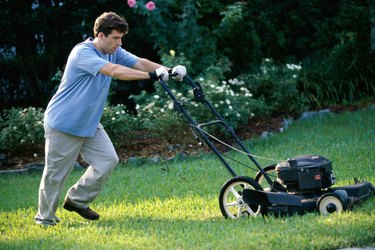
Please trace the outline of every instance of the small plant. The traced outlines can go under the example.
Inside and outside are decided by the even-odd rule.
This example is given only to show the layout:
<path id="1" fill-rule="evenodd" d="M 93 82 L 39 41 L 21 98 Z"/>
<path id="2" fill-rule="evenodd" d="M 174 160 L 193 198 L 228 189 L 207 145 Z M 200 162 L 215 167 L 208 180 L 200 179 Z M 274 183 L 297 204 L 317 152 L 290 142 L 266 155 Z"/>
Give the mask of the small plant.
<path id="1" fill-rule="evenodd" d="M 259 101 L 263 100 L 264 102 L 265 113 L 270 115 L 275 114 L 283 114 L 291 116 L 298 116 L 299 114 L 307 109 L 308 100 L 305 96 L 305 93 L 301 93 L 298 88 L 299 80 L 300 76 L 299 75 L 302 68 L 300 65 L 291 64 L 281 65 L 274 63 L 272 59 L 264 59 L 257 74 L 253 74 L 243 75 L 239 78 L 245 82 L 248 89 L 254 94 L 254 98 L 258 99 Z"/>
<path id="2" fill-rule="evenodd" d="M 3 111 L 4 119 L 2 123 L 0 123 L 1 128 L 0 139 L 0 149 L 10 154 L 19 153 L 27 150 L 31 147 L 38 147 L 44 143 L 43 110 L 40 108 L 29 107 L 24 109 L 17 108 L 13 108 L 9 110 Z"/>

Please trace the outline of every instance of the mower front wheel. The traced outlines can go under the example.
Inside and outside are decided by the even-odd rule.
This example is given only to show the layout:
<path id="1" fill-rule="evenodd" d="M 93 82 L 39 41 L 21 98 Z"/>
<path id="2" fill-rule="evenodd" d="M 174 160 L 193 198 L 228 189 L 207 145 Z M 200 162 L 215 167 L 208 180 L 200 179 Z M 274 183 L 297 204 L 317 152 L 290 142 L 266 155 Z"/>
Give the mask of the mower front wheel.
<path id="1" fill-rule="evenodd" d="M 318 208 L 321 215 L 326 216 L 333 213 L 342 213 L 345 209 L 345 203 L 342 198 L 338 195 L 333 193 L 329 193 L 322 196 L 318 201 Z"/>
<path id="2" fill-rule="evenodd" d="M 234 219 L 251 215 L 252 216 L 257 216 L 261 212 L 262 208 L 261 206 L 255 205 L 250 206 L 243 201 L 243 189 L 263 190 L 259 183 L 253 179 L 249 177 L 243 176 L 239 176 L 231 179 L 224 184 L 221 190 L 219 197 L 219 201 L 220 209 L 224 217 Z"/>

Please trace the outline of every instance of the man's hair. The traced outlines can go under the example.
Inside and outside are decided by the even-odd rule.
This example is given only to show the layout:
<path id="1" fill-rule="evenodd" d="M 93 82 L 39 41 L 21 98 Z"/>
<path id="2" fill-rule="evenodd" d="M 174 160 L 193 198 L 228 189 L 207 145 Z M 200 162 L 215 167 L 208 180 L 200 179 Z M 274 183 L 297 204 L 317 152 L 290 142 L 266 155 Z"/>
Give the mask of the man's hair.
<path id="1" fill-rule="evenodd" d="M 103 32 L 106 37 L 114 30 L 119 31 L 117 32 L 126 34 L 127 33 L 129 28 L 127 23 L 124 17 L 122 17 L 113 12 L 105 12 L 97 18 L 95 22 L 93 31 L 94 33 L 94 37 L 97 37 L 100 32 Z"/>

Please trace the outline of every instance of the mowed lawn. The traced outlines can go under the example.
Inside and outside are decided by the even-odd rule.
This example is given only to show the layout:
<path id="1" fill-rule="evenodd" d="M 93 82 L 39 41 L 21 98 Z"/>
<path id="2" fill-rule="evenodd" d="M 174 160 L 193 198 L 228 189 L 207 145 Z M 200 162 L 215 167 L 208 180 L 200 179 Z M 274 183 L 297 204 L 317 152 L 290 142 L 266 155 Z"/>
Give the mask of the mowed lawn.
<path id="1" fill-rule="evenodd" d="M 324 217 L 317 213 L 277 218 L 272 216 L 243 218 L 235 220 L 224 218 L 220 211 L 218 197 L 222 186 L 231 177 L 212 153 L 194 158 L 189 158 L 185 161 L 177 161 L 138 165 L 122 164 L 117 167 L 104 190 L 91 207 L 101 214 L 100 220 L 92 222 L 83 219 L 76 214 L 63 210 L 60 205 L 56 215 L 62 220 L 57 226 L 47 228 L 34 224 L 33 219 L 37 209 L 38 189 L 41 173 L 18 175 L 0 175 L 0 249 L 335 249 L 353 247 L 375 247 L 375 195 L 349 211 Z M 307 120 L 294 122 L 285 132 L 276 134 L 266 139 L 257 138 L 246 142 L 252 152 L 256 155 L 277 160 L 283 160 L 297 155 L 314 154 L 322 155 L 332 161 L 337 186 L 353 184 L 353 177 L 375 183 L 375 109 L 369 108 L 361 111 L 327 115 Z M 255 171 L 237 164 L 232 165 L 237 174 L 254 177 Z M 67 181 L 64 192 L 81 176 L 82 170 L 74 170 Z M 260 165 L 265 166 L 276 162 L 268 159 L 259 159 Z M 242 161 L 247 160 L 235 152 L 229 153 Z"/>

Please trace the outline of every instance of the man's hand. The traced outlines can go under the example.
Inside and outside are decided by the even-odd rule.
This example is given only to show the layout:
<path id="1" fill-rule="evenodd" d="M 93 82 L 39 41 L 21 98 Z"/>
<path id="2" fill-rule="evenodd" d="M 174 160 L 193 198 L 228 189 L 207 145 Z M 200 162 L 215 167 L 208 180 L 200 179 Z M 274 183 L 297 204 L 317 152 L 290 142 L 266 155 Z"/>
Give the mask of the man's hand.
<path id="1" fill-rule="evenodd" d="M 167 69 L 164 67 L 160 67 L 158 68 L 153 72 L 151 72 L 149 73 L 150 79 L 154 80 L 158 80 L 159 78 L 163 80 L 164 81 L 168 81 L 169 79 L 169 75 Z"/>
<path id="2" fill-rule="evenodd" d="M 177 81 L 183 81 L 183 79 L 186 74 L 186 70 L 185 66 L 179 65 L 174 67 L 173 66 L 172 73 L 173 74 L 178 74 L 172 77 L 172 78 Z"/>
<path id="3" fill-rule="evenodd" d="M 161 78 L 164 81 L 168 81 L 169 79 L 169 75 L 167 69 L 165 67 L 161 67 L 157 69 L 156 68 L 155 72 L 157 76 L 157 78 Z"/>

